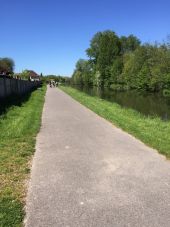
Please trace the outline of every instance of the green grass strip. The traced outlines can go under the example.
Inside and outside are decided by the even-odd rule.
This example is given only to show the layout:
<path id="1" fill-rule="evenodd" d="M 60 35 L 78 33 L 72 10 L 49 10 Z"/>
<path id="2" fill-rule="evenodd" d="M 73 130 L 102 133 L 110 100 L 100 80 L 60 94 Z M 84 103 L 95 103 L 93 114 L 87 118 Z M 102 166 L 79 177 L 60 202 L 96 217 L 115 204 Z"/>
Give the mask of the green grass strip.
<path id="1" fill-rule="evenodd" d="M 43 88 L 38 89 L 30 94 L 22 98 L 22 100 L 16 102 L 6 110 L 6 112 L 0 115 L 0 227 L 17 227 L 22 226 L 22 223 L 24 215 L 24 210 L 23 208 L 25 203 L 26 189 L 26 180 L 30 171 L 30 161 L 35 149 L 36 136 L 40 128 L 42 111 L 44 102 L 44 98 L 46 87 L 41 87 Z"/>
<path id="2" fill-rule="evenodd" d="M 147 117 L 134 110 L 121 107 L 120 105 L 98 98 L 100 97 L 89 96 L 89 95 L 70 87 L 65 87 L 63 86 L 59 88 L 78 101 L 82 104 L 102 117 L 106 119 L 115 125 L 121 128 L 127 132 L 131 134 L 142 141 L 146 144 L 153 148 L 158 150 L 162 154 L 169 158 L 170 158 L 170 121 L 166 122 L 158 118 Z"/>

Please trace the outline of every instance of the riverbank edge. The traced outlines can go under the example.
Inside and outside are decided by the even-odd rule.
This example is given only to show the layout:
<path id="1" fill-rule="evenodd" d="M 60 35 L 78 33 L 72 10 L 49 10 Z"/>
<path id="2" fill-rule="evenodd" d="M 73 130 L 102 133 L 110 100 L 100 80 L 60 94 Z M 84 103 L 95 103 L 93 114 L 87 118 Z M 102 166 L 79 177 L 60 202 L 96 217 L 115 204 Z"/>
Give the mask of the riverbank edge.
<path id="1" fill-rule="evenodd" d="M 170 157 L 170 121 L 166 122 L 162 121 L 160 118 L 156 117 L 154 118 L 150 117 L 146 117 L 135 110 L 124 108 L 117 104 L 118 103 L 113 103 L 99 98 L 95 96 L 91 96 L 74 88 L 63 86 L 58 87 L 63 91 L 82 104 L 100 116 L 104 118 L 116 126 L 122 129 L 135 137 L 140 140 L 147 145 L 155 149 L 160 153 L 164 155 L 169 159 Z"/>
<path id="2" fill-rule="evenodd" d="M 30 176 L 31 161 L 35 150 L 36 136 L 40 129 L 41 123 L 42 112 L 45 100 L 46 86 L 44 86 L 36 90 L 24 97 L 20 104 L 13 105 L 8 109 L 4 115 L 0 116 L 0 128 L 1 132 L 0 139 L 0 168 L 1 172 L 0 201 L 0 226 L 4 227 L 9 226 L 16 226 L 18 227 L 23 226 L 23 220 L 25 215 L 25 211 L 24 209 L 27 190 L 27 183 Z"/>

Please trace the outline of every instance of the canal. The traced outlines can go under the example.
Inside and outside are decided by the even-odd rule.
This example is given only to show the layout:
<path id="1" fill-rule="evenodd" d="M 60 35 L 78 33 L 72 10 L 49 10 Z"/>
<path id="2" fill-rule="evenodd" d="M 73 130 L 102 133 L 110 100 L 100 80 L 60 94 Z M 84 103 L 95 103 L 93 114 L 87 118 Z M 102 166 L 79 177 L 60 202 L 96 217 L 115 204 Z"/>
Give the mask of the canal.
<path id="1" fill-rule="evenodd" d="M 170 120 L 170 97 L 165 97 L 160 93 L 156 93 L 140 92 L 132 90 L 133 91 L 123 91 L 125 92 L 119 91 L 114 91 L 110 89 L 107 88 L 103 89 L 96 87 L 86 87 L 74 86 L 74 88 L 78 88 L 77 89 L 86 93 L 92 96 L 97 96 L 108 101 L 117 103 L 123 107 L 128 108 L 134 109 L 143 114 L 146 116 L 159 117 L 163 120 L 165 121 Z"/>

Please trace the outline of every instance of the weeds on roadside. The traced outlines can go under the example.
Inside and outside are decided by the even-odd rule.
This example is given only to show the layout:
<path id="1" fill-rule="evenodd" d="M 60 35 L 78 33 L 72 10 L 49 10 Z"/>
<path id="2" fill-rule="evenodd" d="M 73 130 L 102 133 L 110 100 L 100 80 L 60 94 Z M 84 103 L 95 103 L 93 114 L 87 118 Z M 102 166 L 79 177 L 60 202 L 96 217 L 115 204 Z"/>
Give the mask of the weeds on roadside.
<path id="1" fill-rule="evenodd" d="M 44 95 L 46 90 L 45 86 L 40 89 L 38 89 L 30 94 L 25 96 L 22 98 L 9 99 L 8 102 L 1 104 L 0 113 L 0 181 L 0 226 L 5 227 L 22 226 L 22 222 L 24 215 L 24 201 L 26 193 L 26 180 L 30 170 L 29 162 L 34 151 L 36 136 L 39 130 L 41 122 L 41 117 L 44 100 Z"/>

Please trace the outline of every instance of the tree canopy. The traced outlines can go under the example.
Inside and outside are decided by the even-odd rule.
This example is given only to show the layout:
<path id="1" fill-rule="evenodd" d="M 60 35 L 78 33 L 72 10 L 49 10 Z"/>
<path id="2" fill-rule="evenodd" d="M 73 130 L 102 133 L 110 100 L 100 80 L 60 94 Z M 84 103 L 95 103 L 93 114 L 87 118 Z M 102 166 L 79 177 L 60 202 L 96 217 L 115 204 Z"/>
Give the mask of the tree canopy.
<path id="1" fill-rule="evenodd" d="M 15 64 L 13 60 L 10 58 L 0 58 L 0 73 L 9 74 L 13 73 Z"/>
<path id="2" fill-rule="evenodd" d="M 90 42 L 90 46 L 86 51 L 88 58 L 87 60 L 80 59 L 77 63 L 72 77 L 72 83 L 77 84 L 86 85 L 105 86 L 114 88 L 129 89 L 141 89 L 151 91 L 158 91 L 164 89 L 170 89 L 170 37 L 168 37 L 167 42 L 162 44 L 141 44 L 141 42 L 135 35 L 123 36 L 119 37 L 115 32 L 109 30 L 101 32 L 98 32 L 95 34 Z"/>

